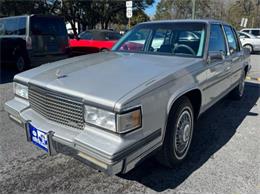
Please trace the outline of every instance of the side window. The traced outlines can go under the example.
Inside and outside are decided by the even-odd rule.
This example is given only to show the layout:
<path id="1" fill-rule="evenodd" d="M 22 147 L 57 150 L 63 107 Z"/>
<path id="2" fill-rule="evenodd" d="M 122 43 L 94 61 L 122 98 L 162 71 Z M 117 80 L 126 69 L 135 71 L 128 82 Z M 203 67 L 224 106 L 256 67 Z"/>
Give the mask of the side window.
<path id="1" fill-rule="evenodd" d="M 17 31 L 18 35 L 25 35 L 26 31 L 26 18 L 24 17 L 20 18 L 19 17 L 19 22 Z"/>
<path id="2" fill-rule="evenodd" d="M 260 36 L 260 30 L 252 30 L 251 33 L 252 34 L 256 36 Z"/>
<path id="3" fill-rule="evenodd" d="M 226 46 L 225 39 L 222 28 L 221 27 L 219 24 L 212 24 L 211 27 L 210 37 L 209 44 L 209 51 L 214 52 L 223 51 L 226 56 L 227 54 L 227 50 Z"/>
<path id="4" fill-rule="evenodd" d="M 0 30 L 2 35 L 25 35 L 26 31 L 26 17 L 20 17 L 16 18 L 11 18 L 3 19 L 2 23 L 1 21 Z"/>
<path id="5" fill-rule="evenodd" d="M 121 38 L 121 35 L 117 33 L 113 32 L 107 34 L 109 40 L 117 40 Z"/>
<path id="6" fill-rule="evenodd" d="M 93 38 L 93 36 L 91 32 L 84 32 L 80 34 L 79 37 L 79 38 L 87 40 L 92 40 Z"/>
<path id="7" fill-rule="evenodd" d="M 239 51 L 239 46 L 237 38 L 234 32 L 230 26 L 224 26 L 224 28 L 228 42 L 229 47 L 230 51 L 231 54 L 237 52 L 235 51 Z"/>

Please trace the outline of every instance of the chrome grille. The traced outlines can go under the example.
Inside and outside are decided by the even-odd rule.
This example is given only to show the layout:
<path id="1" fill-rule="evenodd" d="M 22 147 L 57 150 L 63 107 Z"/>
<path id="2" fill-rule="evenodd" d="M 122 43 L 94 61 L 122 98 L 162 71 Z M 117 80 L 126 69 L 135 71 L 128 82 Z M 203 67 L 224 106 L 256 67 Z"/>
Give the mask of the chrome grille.
<path id="1" fill-rule="evenodd" d="M 62 94 L 60 94 L 35 86 L 29 86 L 29 102 L 31 106 L 32 109 L 46 118 L 50 120 L 58 123 L 63 125 L 75 128 L 82 129 L 84 128 L 83 109 L 83 105 L 81 101 L 80 100 L 76 100 L 75 97 L 70 96 Z"/>

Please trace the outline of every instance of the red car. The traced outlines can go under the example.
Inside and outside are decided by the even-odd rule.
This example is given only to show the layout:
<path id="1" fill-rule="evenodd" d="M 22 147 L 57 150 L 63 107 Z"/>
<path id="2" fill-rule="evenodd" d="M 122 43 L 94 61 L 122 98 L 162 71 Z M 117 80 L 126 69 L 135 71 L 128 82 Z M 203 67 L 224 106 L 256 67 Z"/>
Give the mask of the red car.
<path id="1" fill-rule="evenodd" d="M 70 47 L 73 55 L 79 55 L 92 53 L 96 53 L 102 51 L 106 51 L 110 50 L 117 41 L 117 40 L 121 38 L 120 34 L 116 32 L 108 30 L 88 30 L 79 34 L 78 39 L 70 39 Z"/>

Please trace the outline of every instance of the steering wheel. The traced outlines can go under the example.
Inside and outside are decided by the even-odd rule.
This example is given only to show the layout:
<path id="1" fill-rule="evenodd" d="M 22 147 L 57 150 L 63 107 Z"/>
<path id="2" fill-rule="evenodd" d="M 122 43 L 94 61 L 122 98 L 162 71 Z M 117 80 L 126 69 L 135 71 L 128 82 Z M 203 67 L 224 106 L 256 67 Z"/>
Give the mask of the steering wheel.
<path id="1" fill-rule="evenodd" d="M 196 54 L 194 50 L 190 47 L 186 45 L 182 44 L 179 45 L 178 45 L 173 49 L 173 53 L 175 53 L 176 50 L 180 48 L 184 48 L 188 50 L 191 54 L 195 56 Z"/>

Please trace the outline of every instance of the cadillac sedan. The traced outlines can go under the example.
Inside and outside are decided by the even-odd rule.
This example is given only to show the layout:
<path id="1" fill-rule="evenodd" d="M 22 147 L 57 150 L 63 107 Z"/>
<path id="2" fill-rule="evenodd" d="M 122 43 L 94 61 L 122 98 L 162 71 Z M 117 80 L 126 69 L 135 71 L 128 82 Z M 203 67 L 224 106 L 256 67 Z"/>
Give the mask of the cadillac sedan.
<path id="1" fill-rule="evenodd" d="M 155 154 L 158 160 L 165 166 L 172 167 L 184 160 L 189 150 L 194 131 L 195 122 L 199 116 L 227 94 L 234 99 L 241 99 L 244 93 L 244 79 L 250 68 L 249 61 L 249 52 L 242 47 L 234 28 L 225 22 L 206 20 L 178 20 L 176 21 L 158 21 L 139 24 L 131 30 L 115 44 L 111 52 L 106 52 L 73 58 L 43 65 L 39 67 L 19 74 L 14 77 L 14 88 L 15 98 L 5 103 L 5 109 L 9 114 L 10 118 L 24 127 L 27 140 L 51 155 L 61 152 L 73 156 L 92 167 L 110 174 L 125 173 L 131 170 L 150 154 Z"/>

